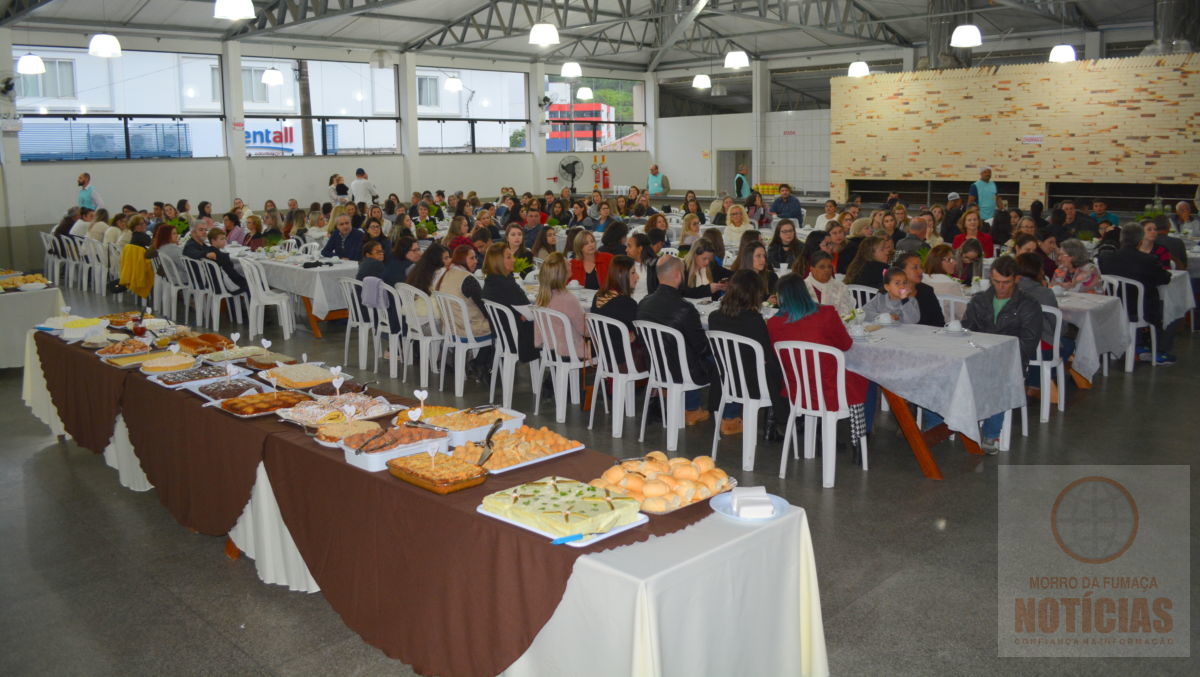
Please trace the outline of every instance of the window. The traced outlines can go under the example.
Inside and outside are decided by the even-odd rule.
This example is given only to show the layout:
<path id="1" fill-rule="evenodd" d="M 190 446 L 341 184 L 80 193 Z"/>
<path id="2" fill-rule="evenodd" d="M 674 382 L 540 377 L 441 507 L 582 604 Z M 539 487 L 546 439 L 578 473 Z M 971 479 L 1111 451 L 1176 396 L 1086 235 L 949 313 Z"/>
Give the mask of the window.
<path id="1" fill-rule="evenodd" d="M 43 59 L 47 71 L 42 75 L 20 75 L 17 81 L 17 97 L 58 98 L 75 98 L 75 68 L 74 61 L 69 59 Z"/>
<path id="2" fill-rule="evenodd" d="M 210 69 L 211 83 L 211 94 L 210 101 L 215 102 L 220 102 L 222 97 L 221 78 L 220 67 L 214 66 Z"/>
<path id="3" fill-rule="evenodd" d="M 242 69 L 242 74 L 243 96 L 244 102 L 255 103 L 265 103 L 269 101 L 268 86 L 262 82 L 263 73 L 268 69 L 266 68 L 251 67 Z"/>
<path id="4" fill-rule="evenodd" d="M 439 91 L 438 78 L 435 76 L 417 76 L 418 106 L 427 107 L 439 107 Z"/>
<path id="5" fill-rule="evenodd" d="M 543 90 L 550 101 L 545 111 L 546 121 L 551 125 L 546 140 L 546 152 L 609 152 L 646 150 L 645 134 L 644 81 L 638 80 L 587 77 L 567 79 L 551 75 L 545 77 Z M 576 94 L 585 86 L 593 91 L 592 99 L 580 100 Z"/>

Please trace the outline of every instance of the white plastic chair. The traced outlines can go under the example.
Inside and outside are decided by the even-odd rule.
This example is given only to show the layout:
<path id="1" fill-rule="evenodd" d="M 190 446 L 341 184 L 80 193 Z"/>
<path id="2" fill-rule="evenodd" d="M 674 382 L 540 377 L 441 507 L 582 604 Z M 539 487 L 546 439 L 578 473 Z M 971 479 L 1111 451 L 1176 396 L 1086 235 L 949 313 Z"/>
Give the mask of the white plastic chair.
<path id="1" fill-rule="evenodd" d="M 63 266 L 63 261 L 55 237 L 52 232 L 39 232 L 43 247 L 43 273 L 46 278 L 62 286 L 61 280 L 59 276 L 59 271 Z"/>
<path id="2" fill-rule="evenodd" d="M 666 392 L 665 397 L 660 393 L 664 425 L 667 431 L 667 450 L 672 451 L 677 450 L 679 430 L 684 427 L 684 394 L 689 391 L 701 389 L 704 385 L 695 383 L 691 375 L 689 361 L 682 334 L 677 330 L 657 323 L 635 320 L 633 324 L 646 349 L 650 365 L 650 376 L 647 385 L 643 408 L 641 430 L 639 442 L 644 441 L 646 423 L 650 397 L 657 388 Z M 672 369 L 672 362 L 676 362 L 680 377 L 676 381 Z"/>
<path id="3" fill-rule="evenodd" d="M 102 242 L 86 237 L 81 240 L 81 253 L 85 262 L 86 275 L 81 290 L 90 288 L 93 293 L 104 294 L 109 270 L 109 251 Z"/>
<path id="4" fill-rule="evenodd" d="M 256 335 L 264 333 L 263 327 L 265 318 L 266 306 L 275 306 L 285 340 L 289 339 L 294 329 L 294 320 L 291 299 L 288 294 L 271 290 L 266 280 L 265 272 L 260 263 L 245 258 L 242 262 L 242 268 L 246 278 L 249 291 L 248 307 L 249 339 L 253 340 Z"/>
<path id="5" fill-rule="evenodd" d="M 403 359 L 403 307 L 399 291 L 394 287 L 386 284 L 381 287 L 387 295 L 389 304 L 395 308 L 401 327 L 394 331 L 391 326 L 389 314 L 385 311 L 376 311 L 375 316 L 376 323 L 374 332 L 375 344 L 375 356 L 373 364 L 373 371 L 378 372 L 378 361 L 382 352 L 382 342 L 385 335 L 388 339 L 389 351 L 386 358 L 389 364 L 389 378 L 397 378 L 398 364 Z"/>
<path id="6" fill-rule="evenodd" d="M 878 294 L 878 290 L 869 286 L 854 284 L 846 285 L 854 299 L 857 308 L 861 309 L 872 299 Z"/>
<path id="7" fill-rule="evenodd" d="M 319 255 L 322 249 L 321 243 L 317 242 L 310 242 L 299 247 L 298 252 L 304 255 Z"/>
<path id="8" fill-rule="evenodd" d="M 398 283 L 396 287 L 401 299 L 404 353 L 408 359 L 405 361 L 401 379 L 406 381 L 408 366 L 413 354 L 412 350 L 415 343 L 419 350 L 418 379 L 420 388 L 428 388 L 431 355 L 440 354 L 443 337 L 438 320 L 434 313 L 434 305 L 429 296 L 417 288 L 405 283 Z"/>
<path id="9" fill-rule="evenodd" d="M 184 296 L 189 297 L 195 308 L 195 323 L 202 326 L 207 321 L 211 300 L 211 291 L 206 270 L 199 260 L 185 256 L 183 259 L 187 275 L 186 281 L 189 292 Z M 186 309 L 184 316 L 186 322 L 187 314 Z"/>
<path id="10" fill-rule="evenodd" d="M 291 253 L 297 250 L 298 244 L 296 240 L 292 238 L 286 238 L 281 240 L 277 246 L 279 251 Z"/>
<path id="11" fill-rule="evenodd" d="M 360 298 L 363 283 L 352 278 L 340 277 L 338 282 L 348 313 L 344 345 L 343 364 L 348 363 L 350 343 L 354 330 L 358 329 L 358 345 L 359 369 L 366 369 L 367 360 L 375 325 L 374 310 L 362 304 Z"/>
<path id="12" fill-rule="evenodd" d="M 960 296 L 936 295 L 946 322 L 954 320 L 961 320 L 965 312 L 970 300 L 968 297 Z"/>
<path id="13" fill-rule="evenodd" d="M 66 235 L 58 237 L 59 250 L 63 260 L 65 275 L 68 286 L 80 289 L 87 289 L 87 263 L 81 251 L 82 245 L 81 239 L 70 235 Z"/>
<path id="14" fill-rule="evenodd" d="M 534 383 L 535 399 L 535 415 L 539 413 L 543 370 L 549 369 L 556 405 L 556 421 L 563 424 L 566 420 L 568 396 L 572 404 L 580 404 L 580 372 L 589 362 L 577 354 L 574 339 L 575 332 L 571 327 L 569 318 L 563 313 L 548 308 L 532 306 L 536 330 L 542 339 L 540 363 Z M 560 336 L 565 338 L 564 345 L 554 345 Z"/>
<path id="15" fill-rule="evenodd" d="M 220 326 L 220 311 L 222 302 L 225 302 L 231 322 L 242 323 L 242 305 L 246 300 L 244 294 L 235 293 L 231 282 L 215 261 L 208 259 L 199 259 L 198 262 L 207 273 L 208 285 L 208 299 L 211 304 L 212 329 L 219 332 Z"/>
<path id="16" fill-rule="evenodd" d="M 649 370 L 637 370 L 628 329 L 621 321 L 590 312 L 586 316 L 594 352 L 595 374 L 593 397 L 588 428 L 592 430 L 596 409 L 595 394 L 599 394 L 608 413 L 608 400 L 605 384 L 607 380 L 612 380 L 612 438 L 622 438 L 624 417 L 636 415 L 635 383 L 639 380 L 649 378 Z"/>
<path id="17" fill-rule="evenodd" d="M 732 333 L 719 331 L 707 331 L 706 335 L 713 350 L 720 375 L 721 401 L 717 412 L 723 412 L 726 404 L 737 403 L 742 405 L 743 415 L 742 449 L 743 453 L 742 470 L 753 471 L 756 449 L 759 409 L 772 406 L 765 370 L 765 357 L 761 346 L 758 342 Z M 720 436 L 720 425 L 714 425 L 712 456 L 716 461 Z M 758 392 L 758 397 L 752 397 L 750 393 L 752 383 Z M 746 362 L 748 350 L 750 363 Z"/>
<path id="18" fill-rule="evenodd" d="M 1149 328 L 1151 347 L 1151 364 L 1157 367 L 1157 337 L 1151 324 L 1145 318 L 1146 295 L 1144 285 L 1136 280 L 1120 276 L 1105 274 L 1102 279 L 1106 294 L 1120 298 L 1125 309 L 1136 307 L 1136 319 L 1129 322 L 1129 341 L 1125 354 L 1125 372 L 1132 372 L 1136 358 L 1136 343 L 1138 330 L 1142 328 Z"/>
<path id="19" fill-rule="evenodd" d="M 449 354 L 453 351 L 455 360 L 454 389 L 455 397 L 462 397 L 466 378 L 466 361 L 470 353 L 492 345 L 492 337 L 475 337 L 471 332 L 470 318 L 466 300 L 457 296 L 435 291 L 432 295 L 443 321 L 443 337 L 440 363 L 441 371 L 439 382 L 439 390 L 443 390 Z"/>
<path id="20" fill-rule="evenodd" d="M 1042 359 L 1040 347 L 1037 358 L 1029 360 L 1029 367 L 1040 367 L 1040 386 L 1041 390 L 1040 407 L 1040 422 L 1049 422 L 1052 378 L 1056 378 L 1059 394 L 1058 408 L 1060 412 L 1065 412 L 1066 388 L 1066 375 L 1065 366 L 1060 353 L 1060 343 L 1063 321 L 1061 311 L 1056 307 L 1041 305 L 1043 314 L 1052 316 L 1055 322 L 1054 337 L 1051 355 L 1048 359 Z M 1028 436 L 1028 423 L 1027 406 L 1022 406 L 1021 411 L 1023 435 Z M 1055 377 L 1051 373 L 1052 369 L 1056 371 Z"/>
<path id="21" fill-rule="evenodd" d="M 497 378 L 501 384 L 501 400 L 503 408 L 511 408 L 515 381 L 516 370 L 520 360 L 518 321 L 514 312 L 508 306 L 484 299 L 484 306 L 492 326 L 495 350 L 489 394 L 489 401 L 494 403 Z M 540 373 L 540 360 L 535 360 L 530 363 L 531 381 Z"/>
<path id="22" fill-rule="evenodd" d="M 123 252 L 123 246 L 115 243 L 102 244 L 107 251 L 108 269 L 106 273 L 105 285 L 110 280 L 119 280 L 120 276 L 121 260 Z M 112 296 L 119 296 L 122 292 L 115 287 Z M 128 292 L 131 296 L 133 292 Z"/>
<path id="23" fill-rule="evenodd" d="M 837 421 L 852 416 L 847 402 L 845 357 L 842 351 L 823 345 L 799 341 L 788 341 L 775 344 L 775 349 L 784 372 L 786 382 L 797 384 L 795 392 L 790 394 L 791 404 L 780 464 L 780 478 L 785 478 L 789 443 L 794 457 L 798 457 L 798 434 L 796 430 L 796 418 L 806 416 L 804 435 L 804 458 L 815 458 L 815 433 L 819 421 L 822 435 L 822 486 L 829 489 L 835 486 L 837 452 L 836 447 Z M 831 378 L 836 385 L 837 402 L 826 402 L 824 384 Z M 863 470 L 869 469 L 865 436 L 860 439 Z M 832 371 L 822 366 L 822 357 L 827 357 L 836 363 Z"/>

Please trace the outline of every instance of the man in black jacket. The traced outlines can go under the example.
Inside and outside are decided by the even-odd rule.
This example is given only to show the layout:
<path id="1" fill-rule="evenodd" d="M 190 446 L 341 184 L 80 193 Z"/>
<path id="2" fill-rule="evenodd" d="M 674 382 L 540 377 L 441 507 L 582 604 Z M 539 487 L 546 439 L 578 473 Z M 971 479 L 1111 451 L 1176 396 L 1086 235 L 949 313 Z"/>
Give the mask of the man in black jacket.
<path id="1" fill-rule="evenodd" d="M 697 311 L 694 305 L 683 298 L 678 290 L 683 278 L 684 263 L 674 256 L 664 256 L 659 259 L 656 266 L 658 282 L 658 288 L 638 304 L 638 319 L 665 325 L 682 333 L 693 382 L 702 385 L 710 385 L 707 408 L 701 408 L 699 390 L 688 391 L 685 395 L 685 423 L 692 425 L 710 419 L 709 412 L 718 408 L 720 397 L 714 359 Z M 680 378 L 678 361 L 673 361 L 668 365 L 674 378 Z"/>
<path id="2" fill-rule="evenodd" d="M 1136 224 L 1126 224 L 1121 229 L 1119 250 L 1102 254 L 1098 262 L 1102 274 L 1106 276 L 1118 276 L 1134 280 L 1142 284 L 1146 296 L 1143 315 L 1144 319 L 1151 324 L 1156 336 L 1158 356 L 1150 356 L 1148 347 L 1138 347 L 1139 359 L 1155 359 L 1159 365 L 1168 365 L 1176 363 L 1172 352 L 1174 335 L 1179 319 L 1164 328 L 1162 324 L 1162 305 L 1157 286 L 1170 283 L 1171 273 L 1164 269 L 1153 255 L 1142 252 L 1138 248 L 1144 234 L 1143 226 Z M 1138 293 L 1132 289 L 1125 299 L 1129 319 L 1134 322 L 1138 317 Z"/>

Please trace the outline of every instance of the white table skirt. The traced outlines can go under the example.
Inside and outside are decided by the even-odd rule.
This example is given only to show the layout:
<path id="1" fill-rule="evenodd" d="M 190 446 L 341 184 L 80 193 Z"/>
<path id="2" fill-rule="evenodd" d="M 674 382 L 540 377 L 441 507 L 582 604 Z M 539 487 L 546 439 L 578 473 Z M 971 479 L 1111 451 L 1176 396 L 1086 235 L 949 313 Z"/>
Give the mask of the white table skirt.
<path id="1" fill-rule="evenodd" d="M 1026 402 L 1019 344 L 1015 337 L 974 332 L 964 336 L 947 335 L 936 329 L 920 325 L 894 325 L 871 334 L 883 338 L 877 342 L 856 342 L 846 353 L 846 369 L 857 373 L 919 406 L 942 415 L 948 427 L 972 439 L 979 438 L 978 422 L 993 415 L 1023 406 Z"/>
<path id="2" fill-rule="evenodd" d="M 56 437 L 66 435 L 65 428 L 50 397 L 34 339 L 37 330 L 27 330 L 24 353 L 24 365 L 22 385 L 22 400 L 38 420 L 45 424 Z"/>
<path id="3" fill-rule="evenodd" d="M 0 368 L 17 368 L 25 364 L 22 348 L 28 329 L 60 313 L 63 303 L 61 291 L 56 287 L 37 291 L 0 293 Z"/>
<path id="4" fill-rule="evenodd" d="M 1195 307 L 1195 299 L 1191 287 L 1188 271 L 1178 270 L 1172 270 L 1172 280 L 1167 284 L 1158 286 L 1163 305 L 1163 325 L 1165 326 L 1176 320 L 1185 316 L 1187 312 Z"/>
<path id="5" fill-rule="evenodd" d="M 1119 298 L 1105 295 L 1068 292 L 1057 299 L 1064 320 L 1078 328 L 1073 366 L 1078 373 L 1090 380 L 1100 368 L 1102 357 L 1105 353 L 1123 354 L 1128 347 L 1129 333 L 1127 315 Z"/>
<path id="6" fill-rule="evenodd" d="M 260 259 L 268 283 L 272 288 L 312 299 L 312 314 L 321 319 L 332 311 L 346 308 L 337 280 L 342 277 L 355 277 L 358 263 L 352 262 L 306 269 L 296 265 L 268 260 Z"/>

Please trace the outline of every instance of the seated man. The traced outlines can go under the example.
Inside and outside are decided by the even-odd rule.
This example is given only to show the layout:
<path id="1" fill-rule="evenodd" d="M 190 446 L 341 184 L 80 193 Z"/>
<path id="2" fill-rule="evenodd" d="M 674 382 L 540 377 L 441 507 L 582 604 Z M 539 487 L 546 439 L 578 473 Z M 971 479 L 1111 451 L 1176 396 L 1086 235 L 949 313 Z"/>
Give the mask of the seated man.
<path id="1" fill-rule="evenodd" d="M 1171 352 L 1178 319 L 1166 327 L 1162 327 L 1162 305 L 1157 286 L 1171 282 L 1171 273 L 1163 268 L 1154 256 L 1139 250 L 1144 231 L 1140 224 L 1126 224 L 1120 231 L 1120 249 L 1102 254 L 1098 262 L 1102 275 L 1113 275 L 1128 278 L 1141 283 L 1145 290 L 1144 319 L 1151 324 L 1156 336 L 1159 355 L 1151 356 L 1148 348 L 1143 345 L 1138 347 L 1139 360 L 1155 359 L 1159 365 L 1175 364 L 1175 359 Z M 1130 320 L 1137 320 L 1138 294 L 1132 293 L 1126 299 L 1127 311 Z"/>
<path id="2" fill-rule="evenodd" d="M 334 257 L 346 260 L 360 261 L 362 259 L 365 236 L 363 230 L 353 228 L 351 217 L 346 214 L 342 214 L 337 217 L 334 230 L 330 235 L 321 253 L 325 257 Z"/>
<path id="3" fill-rule="evenodd" d="M 987 291 L 974 294 L 961 320 L 964 328 L 972 331 L 1013 336 L 1019 340 L 1023 380 L 1027 363 L 1037 355 L 1043 327 L 1043 318 L 1040 304 L 1033 298 L 1017 288 L 1018 269 L 1014 257 L 998 257 L 991 268 L 990 276 L 991 284 Z M 999 450 L 999 440 L 1005 412 L 999 412 L 984 420 L 981 426 L 981 446 L 988 455 L 995 455 Z M 926 419 L 929 425 L 936 425 L 942 421 L 941 415 L 930 412 Z"/>
<path id="4" fill-rule="evenodd" d="M 718 376 L 712 354 L 696 308 L 681 296 L 679 288 L 683 280 L 684 262 L 674 256 L 664 256 L 659 259 L 656 265 L 658 288 L 638 303 L 637 319 L 664 325 L 680 331 L 683 337 L 691 371 L 691 379 L 699 385 L 709 385 L 708 408 L 701 408 L 699 390 L 688 391 L 685 395 L 685 421 L 688 426 L 710 419 L 709 412 L 717 408 L 720 401 L 720 388 L 716 385 Z M 678 363 L 670 365 L 674 374 L 678 374 Z"/>
<path id="5" fill-rule="evenodd" d="M 209 256 L 211 248 L 208 241 L 208 233 L 210 228 L 206 221 L 201 220 L 196 222 L 188 232 L 188 240 L 183 247 L 183 252 L 184 256 L 195 259 L 209 258 L 215 260 L 215 255 Z"/>
<path id="6" fill-rule="evenodd" d="M 929 227 L 928 222 L 923 216 L 916 216 L 911 219 L 907 231 L 908 234 L 897 243 L 895 248 L 897 252 L 911 252 L 920 253 L 927 252 L 931 247 L 927 240 Z"/>
<path id="7" fill-rule="evenodd" d="M 1178 233 L 1191 237 L 1200 237 L 1200 219 L 1198 219 L 1192 210 L 1191 205 L 1188 201 L 1180 201 L 1176 204 L 1174 213 L 1170 217 L 1171 225 L 1173 230 Z"/>

